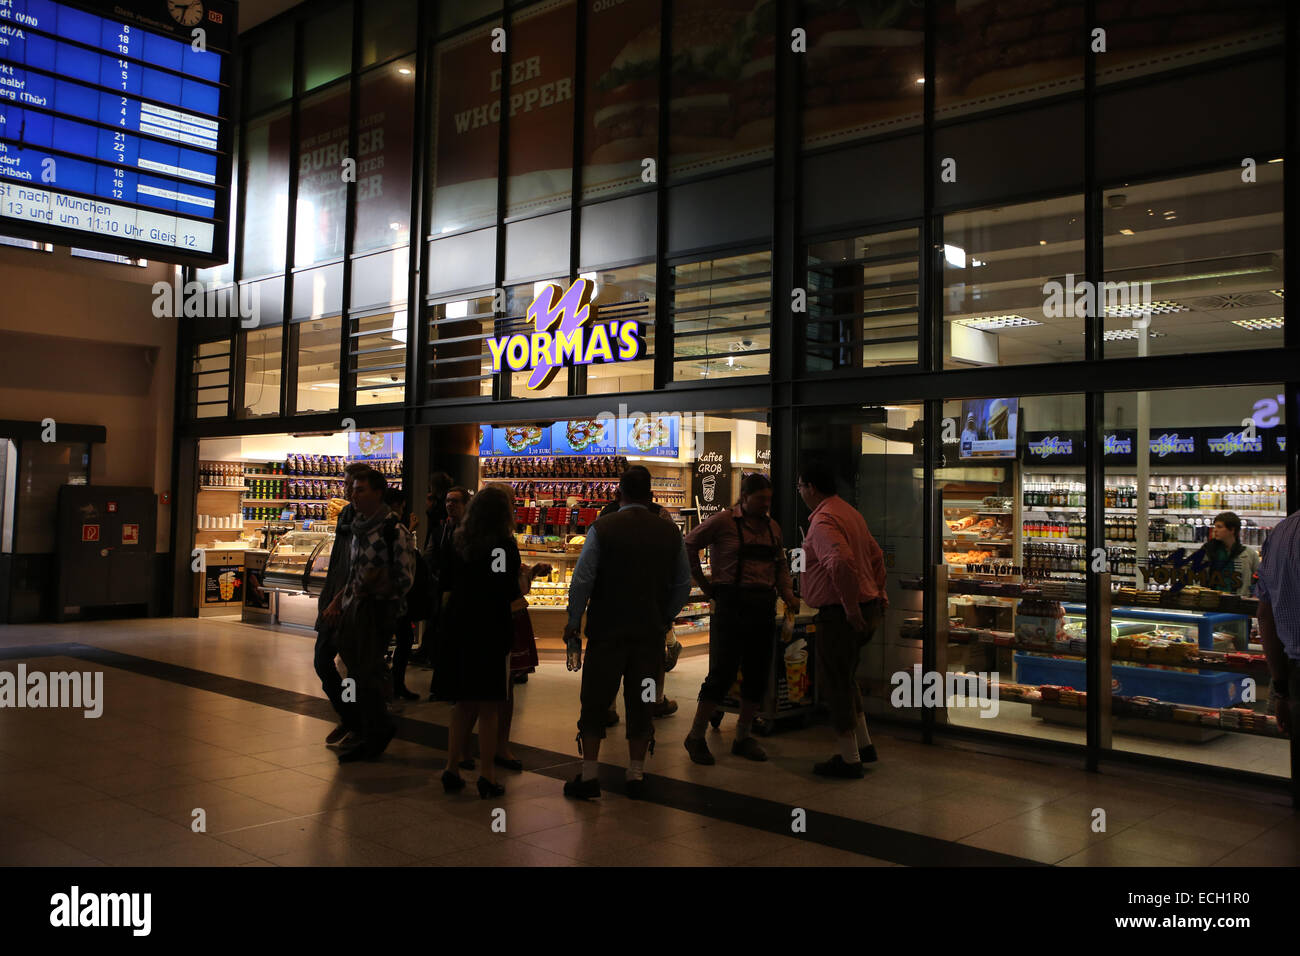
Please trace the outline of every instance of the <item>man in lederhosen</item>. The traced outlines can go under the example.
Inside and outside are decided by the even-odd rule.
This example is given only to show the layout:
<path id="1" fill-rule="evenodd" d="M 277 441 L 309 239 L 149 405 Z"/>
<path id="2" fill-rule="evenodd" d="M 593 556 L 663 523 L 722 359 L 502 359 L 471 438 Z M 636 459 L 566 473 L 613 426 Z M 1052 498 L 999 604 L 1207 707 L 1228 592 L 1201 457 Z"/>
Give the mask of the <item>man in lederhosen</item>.
<path id="1" fill-rule="evenodd" d="M 770 516 L 773 494 L 770 478 L 756 472 L 742 480 L 739 504 L 715 514 L 687 534 L 685 544 L 695 582 L 713 603 L 709 649 L 709 673 L 701 688 L 696 715 L 685 745 L 694 763 L 709 765 L 715 762 L 705 740 L 705 726 L 735 681 L 738 668 L 741 672 L 741 708 L 732 753 L 760 762 L 768 756 L 751 734 L 752 723 L 766 694 L 773 650 L 776 598 L 779 594 L 789 609 L 799 611 L 784 557 L 781 529 Z M 707 546 L 710 550 L 711 581 L 703 571 L 698 552 Z"/>

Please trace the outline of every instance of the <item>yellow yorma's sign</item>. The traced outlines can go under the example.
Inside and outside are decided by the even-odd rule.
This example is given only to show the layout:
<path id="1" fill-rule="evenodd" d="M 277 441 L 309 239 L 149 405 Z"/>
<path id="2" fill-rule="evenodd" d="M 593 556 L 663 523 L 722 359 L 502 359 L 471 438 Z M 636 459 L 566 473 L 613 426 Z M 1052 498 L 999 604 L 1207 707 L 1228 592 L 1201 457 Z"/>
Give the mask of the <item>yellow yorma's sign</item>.
<path id="1" fill-rule="evenodd" d="M 540 389 L 549 384 L 560 368 L 601 362 L 630 361 L 642 356 L 645 345 L 636 320 L 619 320 L 592 325 L 591 299 L 596 285 L 590 279 L 578 278 L 565 291 L 557 284 L 547 284 L 528 307 L 526 315 L 534 328 L 533 332 L 517 332 L 488 340 L 493 372 L 499 374 L 504 366 L 512 371 L 533 370 L 526 384 L 529 389 Z"/>

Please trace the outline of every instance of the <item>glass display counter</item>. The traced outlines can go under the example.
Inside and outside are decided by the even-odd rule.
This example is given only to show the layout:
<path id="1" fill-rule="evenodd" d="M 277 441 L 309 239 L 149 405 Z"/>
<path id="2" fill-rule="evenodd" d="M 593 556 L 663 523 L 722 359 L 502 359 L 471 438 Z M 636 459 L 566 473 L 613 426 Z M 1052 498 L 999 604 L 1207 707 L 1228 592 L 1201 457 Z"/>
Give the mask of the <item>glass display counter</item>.
<path id="1" fill-rule="evenodd" d="M 324 580 L 324 571 L 319 571 L 319 554 L 324 551 L 323 561 L 327 565 L 334 535 L 332 529 L 309 530 L 296 530 L 282 535 L 269 556 L 263 580 L 263 587 L 271 591 L 292 594 L 320 593 L 320 586 Z"/>

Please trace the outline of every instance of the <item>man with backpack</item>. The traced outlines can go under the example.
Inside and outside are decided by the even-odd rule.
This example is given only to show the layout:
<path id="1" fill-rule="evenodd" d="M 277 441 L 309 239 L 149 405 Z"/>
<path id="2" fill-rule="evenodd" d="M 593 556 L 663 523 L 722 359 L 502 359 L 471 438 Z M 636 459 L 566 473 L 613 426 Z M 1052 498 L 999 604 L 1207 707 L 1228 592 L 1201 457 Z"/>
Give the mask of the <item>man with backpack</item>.
<path id="1" fill-rule="evenodd" d="M 394 633 L 397 619 L 406 612 L 406 596 L 412 586 L 415 573 L 415 548 L 412 537 L 384 502 L 386 478 L 372 469 L 356 477 L 351 499 L 356 513 L 353 520 L 349 570 L 346 583 L 324 612 L 325 619 L 338 622 L 338 646 L 350 679 L 355 681 L 354 688 L 360 727 L 359 742 L 339 752 L 339 763 L 378 758 L 395 734 L 395 727 L 385 708 L 384 682 L 386 677 L 384 658 L 390 636 Z"/>
<path id="2" fill-rule="evenodd" d="M 322 688 L 339 716 L 340 722 L 326 738 L 326 746 L 333 748 L 350 747 L 360 739 L 360 724 L 356 712 L 355 698 L 344 701 L 342 679 L 335 662 L 338 655 L 338 616 L 327 618 L 326 611 L 347 582 L 351 541 L 351 525 L 356 513 L 352 503 L 347 503 L 338 515 L 325 584 L 318 599 L 318 616 L 315 626 L 318 633 L 314 655 L 314 667 L 321 680 Z M 356 477 L 370 469 L 363 462 L 352 462 L 345 468 L 344 495 L 350 500 Z"/>

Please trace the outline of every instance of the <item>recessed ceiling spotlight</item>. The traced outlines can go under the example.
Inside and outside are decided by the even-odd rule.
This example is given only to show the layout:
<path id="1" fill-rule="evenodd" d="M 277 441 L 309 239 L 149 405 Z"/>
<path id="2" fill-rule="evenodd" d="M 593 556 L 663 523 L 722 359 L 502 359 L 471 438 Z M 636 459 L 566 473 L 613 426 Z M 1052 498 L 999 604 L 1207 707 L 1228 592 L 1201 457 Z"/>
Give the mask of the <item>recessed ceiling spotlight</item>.
<path id="1" fill-rule="evenodd" d="M 993 330 L 1009 328 L 1039 326 L 1044 323 L 1019 315 L 1009 314 L 967 318 L 955 320 L 954 324 L 969 328 L 984 330 Z"/>
<path id="2" fill-rule="evenodd" d="M 1269 317 L 1267 318 L 1247 319 L 1233 320 L 1232 324 L 1251 331 L 1272 330 L 1282 329 L 1286 326 L 1284 317 Z"/>
<path id="3" fill-rule="evenodd" d="M 1139 338 L 1140 330 L 1133 328 L 1124 328 L 1120 329 L 1108 330 L 1103 333 L 1103 341 L 1127 340 Z M 1147 336 L 1151 338 L 1164 337 L 1168 334 L 1166 333 L 1154 331 L 1147 329 Z"/>
<path id="4" fill-rule="evenodd" d="M 1154 300 L 1150 303 L 1124 306 L 1114 305 L 1104 307 L 1104 311 L 1107 316 L 1126 318 L 1145 313 L 1156 314 L 1167 314 L 1190 311 L 1189 308 L 1177 302 L 1169 300 Z"/>

